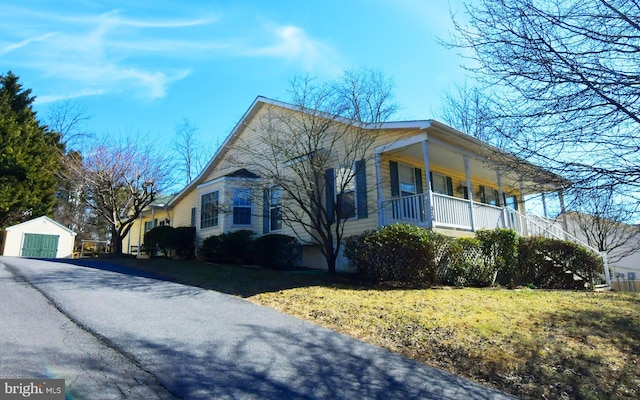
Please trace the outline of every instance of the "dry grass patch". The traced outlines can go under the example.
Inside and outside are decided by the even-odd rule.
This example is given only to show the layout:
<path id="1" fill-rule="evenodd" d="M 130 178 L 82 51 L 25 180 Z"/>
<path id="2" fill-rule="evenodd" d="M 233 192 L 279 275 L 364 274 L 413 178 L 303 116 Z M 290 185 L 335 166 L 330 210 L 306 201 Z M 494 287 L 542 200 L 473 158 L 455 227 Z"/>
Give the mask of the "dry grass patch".
<path id="1" fill-rule="evenodd" d="M 240 296 L 389 349 L 425 363 L 486 384 L 524 398 L 535 399 L 640 399 L 640 294 L 629 293 L 488 289 L 408 289 L 364 286 L 351 282 L 348 277 L 314 273 L 289 273 L 245 267 L 213 265 L 190 261 L 146 260 L 126 259 L 119 263 L 159 275 L 174 281 Z"/>
<path id="2" fill-rule="evenodd" d="M 303 287 L 251 296 L 250 300 L 317 323 L 424 362 L 526 398 L 631 399 L 640 397 L 640 295 L 627 293 L 564 292 L 557 291 L 480 289 L 369 290 L 357 288 L 315 287 Z"/>

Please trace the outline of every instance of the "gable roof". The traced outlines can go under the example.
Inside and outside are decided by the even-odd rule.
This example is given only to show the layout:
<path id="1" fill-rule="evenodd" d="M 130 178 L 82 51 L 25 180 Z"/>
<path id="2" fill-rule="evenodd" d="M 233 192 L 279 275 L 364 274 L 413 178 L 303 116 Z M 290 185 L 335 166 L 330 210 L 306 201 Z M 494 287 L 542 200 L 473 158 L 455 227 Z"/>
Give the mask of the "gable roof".
<path id="1" fill-rule="evenodd" d="M 242 168 L 225 175 L 223 176 L 225 177 L 234 178 L 255 179 L 260 179 L 260 176 L 244 168 Z"/>
<path id="2" fill-rule="evenodd" d="M 62 229 L 75 236 L 77 234 L 73 231 L 65 226 L 54 220 L 46 216 L 41 216 L 12 226 L 5 228 L 6 231 L 10 231 L 16 229 L 32 224 L 36 223 L 39 221 L 43 220 L 53 224 Z"/>
<path id="3" fill-rule="evenodd" d="M 505 151 L 458 130 L 448 125 L 433 119 L 426 120 L 394 121 L 384 122 L 380 124 L 359 124 L 362 128 L 387 130 L 400 129 L 414 129 L 420 131 L 431 128 L 444 132 L 450 138 L 459 143 L 465 143 L 469 146 L 484 148 L 507 159 L 518 160 L 520 164 L 525 166 L 529 169 L 546 174 L 561 184 L 570 184 L 569 180 L 519 158 L 513 154 Z M 212 158 L 198 176 L 168 202 L 166 206 L 170 207 L 181 199 L 193 188 L 198 186 L 215 168 L 223 159 L 225 155 L 231 148 L 233 142 L 247 126 L 263 106 L 268 105 L 280 107 L 291 111 L 304 112 L 304 108 L 291 104 L 258 95 L 251 105 L 216 151 Z M 313 110 L 318 114 L 346 124 L 354 124 L 346 118 L 337 117 Z"/>

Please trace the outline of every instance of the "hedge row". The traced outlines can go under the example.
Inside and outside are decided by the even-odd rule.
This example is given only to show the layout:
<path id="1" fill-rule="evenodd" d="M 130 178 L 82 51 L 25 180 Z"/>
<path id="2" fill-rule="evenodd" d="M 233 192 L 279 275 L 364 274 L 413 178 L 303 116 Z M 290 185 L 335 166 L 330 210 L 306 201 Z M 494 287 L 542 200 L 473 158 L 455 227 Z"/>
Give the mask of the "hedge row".
<path id="1" fill-rule="evenodd" d="M 156 227 L 145 233 L 143 249 L 151 256 L 161 255 L 165 257 L 169 257 L 175 255 L 182 258 L 189 259 L 195 256 L 195 227 L 173 227 L 165 225 Z"/>
<path id="2" fill-rule="evenodd" d="M 200 257 L 206 261 L 222 264 L 245 264 L 257 265 L 268 268 L 279 269 L 290 269 L 297 265 L 302 257 L 302 249 L 297 239 L 288 235 L 274 234 L 265 235 L 254 239 L 255 232 L 247 230 L 240 230 L 209 237 L 203 240 L 200 250 Z"/>
<path id="3" fill-rule="evenodd" d="M 407 224 L 397 224 L 384 227 L 379 230 L 347 238 L 345 248 L 345 254 L 351 265 L 357 269 L 365 279 L 376 282 L 395 281 L 419 284 L 436 284 L 483 287 L 499 284 L 507 286 L 524 286 L 557 289 L 583 289 L 592 285 L 603 270 L 603 263 L 597 255 L 585 248 L 572 242 L 541 237 L 520 237 L 511 229 L 479 230 L 473 238 L 453 238 Z"/>

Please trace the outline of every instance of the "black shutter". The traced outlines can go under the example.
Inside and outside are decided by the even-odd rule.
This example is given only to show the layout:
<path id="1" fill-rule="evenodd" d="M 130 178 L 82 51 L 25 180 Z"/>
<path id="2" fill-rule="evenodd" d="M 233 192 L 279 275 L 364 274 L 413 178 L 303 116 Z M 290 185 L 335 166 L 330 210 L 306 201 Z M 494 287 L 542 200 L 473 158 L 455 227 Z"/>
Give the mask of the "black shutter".
<path id="1" fill-rule="evenodd" d="M 263 234 L 265 234 L 269 233 L 270 229 L 270 206 L 269 202 L 270 196 L 270 191 L 269 189 L 265 189 L 263 193 Z"/>
<path id="2" fill-rule="evenodd" d="M 368 195 L 367 191 L 366 176 L 366 163 L 364 160 L 360 160 L 355 163 L 356 174 L 355 178 L 356 182 L 356 189 L 357 211 L 357 218 L 359 219 L 368 217 L 367 201 L 368 201 L 367 197 Z"/>
<path id="3" fill-rule="evenodd" d="M 452 178 L 448 176 L 446 177 L 447 191 L 447 192 L 449 196 L 453 196 L 453 189 Z"/>
<path id="4" fill-rule="evenodd" d="M 335 173 L 334 169 L 327 169 L 325 172 L 325 193 L 326 209 L 329 222 L 334 222 L 334 213 L 335 191 Z"/>
<path id="5" fill-rule="evenodd" d="M 417 194 L 422 194 L 423 192 L 423 185 L 421 169 L 419 168 L 415 168 L 416 191 Z"/>
<path id="6" fill-rule="evenodd" d="M 389 165 L 390 167 L 391 189 L 391 195 L 392 197 L 396 197 L 400 196 L 399 183 L 398 163 L 394 161 L 390 161 Z"/>
<path id="7" fill-rule="evenodd" d="M 486 203 L 485 188 L 485 186 L 481 185 L 479 185 L 479 194 L 480 200 L 482 203 Z"/>

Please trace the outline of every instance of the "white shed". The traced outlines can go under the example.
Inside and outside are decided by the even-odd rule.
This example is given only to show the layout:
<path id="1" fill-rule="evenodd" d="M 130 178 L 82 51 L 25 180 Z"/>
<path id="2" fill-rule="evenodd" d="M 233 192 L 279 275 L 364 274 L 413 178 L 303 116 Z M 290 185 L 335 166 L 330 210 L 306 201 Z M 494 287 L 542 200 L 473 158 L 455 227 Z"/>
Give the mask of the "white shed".
<path id="1" fill-rule="evenodd" d="M 73 254 L 74 242 L 76 233 L 57 222 L 46 216 L 42 216 L 25 222 L 20 224 L 14 225 L 5 229 L 4 238 L 2 245 L 2 254 L 5 256 L 14 256 L 48 258 L 71 258 Z"/>

